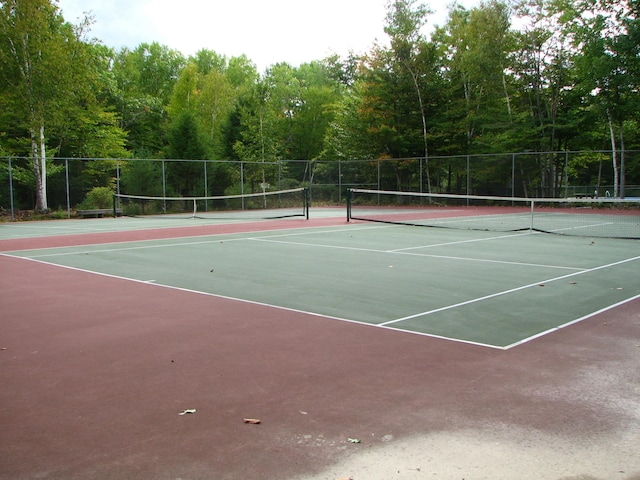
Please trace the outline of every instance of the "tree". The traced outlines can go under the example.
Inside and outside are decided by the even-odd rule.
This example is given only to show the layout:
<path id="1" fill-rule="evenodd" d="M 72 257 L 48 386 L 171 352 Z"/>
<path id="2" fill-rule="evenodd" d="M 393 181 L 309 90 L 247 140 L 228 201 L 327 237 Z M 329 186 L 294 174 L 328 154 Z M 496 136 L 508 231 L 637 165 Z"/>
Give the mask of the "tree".
<path id="1" fill-rule="evenodd" d="M 233 146 L 233 152 L 240 159 L 244 161 L 257 162 L 261 164 L 260 168 L 252 168 L 244 176 L 251 182 L 251 192 L 256 191 L 256 184 L 266 185 L 269 174 L 273 169 L 264 164 L 282 158 L 283 145 L 280 141 L 281 137 L 278 134 L 279 115 L 272 107 L 270 91 L 268 81 L 263 79 L 252 89 L 251 94 L 246 96 L 237 107 L 237 120 L 239 124 L 239 131 L 236 141 Z"/>
<path id="2" fill-rule="evenodd" d="M 29 140 L 29 147 L 36 188 L 36 211 L 47 211 L 47 134 L 49 128 L 59 127 L 72 109 L 77 108 L 79 98 L 88 96 L 83 70 L 87 62 L 86 52 L 79 39 L 80 30 L 75 29 L 60 16 L 57 8 L 48 0 L 5 0 L 0 5 L 0 50 L 5 53 L 0 56 L 0 70 L 2 77 L 2 92 L 11 102 L 20 125 L 26 130 Z"/>
<path id="3" fill-rule="evenodd" d="M 436 37 L 444 52 L 447 78 L 450 85 L 450 111 L 454 117 L 455 129 L 460 132 L 459 139 L 465 143 L 460 145 L 465 153 L 472 153 L 476 142 L 491 130 L 498 131 L 510 125 L 513 120 L 512 103 L 506 71 L 508 66 L 508 57 L 512 43 L 510 31 L 509 11 L 504 3 L 492 1 L 469 10 L 454 4 L 450 10 L 448 20 L 444 28 L 438 31 Z"/>
<path id="4" fill-rule="evenodd" d="M 565 173 L 565 158 L 552 152 L 568 147 L 572 135 L 577 133 L 572 114 L 575 110 L 575 71 L 566 37 L 558 26 L 554 17 L 549 15 L 545 3 L 536 0 L 518 5 L 518 13 L 526 20 L 524 27 L 515 34 L 516 40 L 511 66 L 515 73 L 514 83 L 516 87 L 514 123 L 509 130 L 519 149 L 526 149 L 537 153 L 522 169 L 522 177 L 537 178 L 536 182 L 530 182 L 526 188 L 535 187 L 538 195 L 555 196 L 560 191 Z"/>
<path id="5" fill-rule="evenodd" d="M 312 160 L 318 158 L 323 148 L 324 140 L 329 124 L 334 119 L 337 109 L 337 103 L 340 98 L 340 89 L 336 81 L 331 78 L 325 64 L 320 62 L 312 62 L 307 64 L 303 64 L 294 71 L 294 75 L 299 81 L 301 86 L 299 103 L 296 108 L 293 120 L 290 158 L 297 160 Z"/>
<path id="6" fill-rule="evenodd" d="M 123 48 L 112 58 L 110 75 L 114 85 L 109 101 L 119 116 L 121 128 L 128 133 L 127 145 L 136 157 L 159 157 L 166 143 L 167 106 L 180 73 L 185 64 L 185 59 L 182 54 L 158 43 L 154 42 L 141 44 L 133 50 Z"/>
<path id="7" fill-rule="evenodd" d="M 608 126 L 612 156 L 614 183 L 614 196 L 625 197 L 626 167 L 625 124 L 632 118 L 637 118 L 640 105 L 637 94 L 640 87 L 640 49 L 638 41 L 640 37 L 640 24 L 638 18 L 640 6 L 636 0 L 556 0 L 550 4 L 550 15 L 558 15 L 566 35 L 572 39 L 572 45 L 578 54 L 575 59 L 584 92 L 589 92 L 591 101 L 600 111 Z"/>
<path id="8" fill-rule="evenodd" d="M 258 84 L 260 78 L 254 64 L 250 62 L 246 56 L 243 55 L 238 57 L 233 57 L 229 60 L 226 75 L 234 91 L 234 98 L 229 113 L 224 121 L 220 124 L 221 136 L 220 150 L 217 152 L 220 158 L 238 160 L 240 159 L 239 151 L 236 147 L 242 144 L 242 132 L 243 128 L 242 123 L 247 106 L 251 103 L 256 85 Z"/>
<path id="9" fill-rule="evenodd" d="M 390 37 L 394 60 L 400 64 L 408 73 L 415 89 L 422 126 L 422 137 L 426 166 L 428 191 L 431 191 L 431 186 L 429 170 L 429 151 L 426 103 L 423 98 L 422 88 L 420 84 L 420 79 L 424 74 L 421 67 L 425 67 L 425 63 L 417 61 L 420 51 L 425 43 L 425 38 L 421 35 L 420 30 L 426 23 L 426 17 L 432 12 L 423 4 L 416 5 L 416 0 L 394 0 L 388 4 L 385 31 Z"/>
<path id="10" fill-rule="evenodd" d="M 168 157 L 173 160 L 179 159 L 192 160 L 206 160 L 206 149 L 203 143 L 196 120 L 192 112 L 187 110 L 181 113 L 172 126 L 169 133 Z M 202 178 L 201 162 L 169 162 L 168 169 L 169 175 L 176 190 L 176 193 L 180 195 L 192 195 L 196 194 L 196 183 L 198 179 Z"/>

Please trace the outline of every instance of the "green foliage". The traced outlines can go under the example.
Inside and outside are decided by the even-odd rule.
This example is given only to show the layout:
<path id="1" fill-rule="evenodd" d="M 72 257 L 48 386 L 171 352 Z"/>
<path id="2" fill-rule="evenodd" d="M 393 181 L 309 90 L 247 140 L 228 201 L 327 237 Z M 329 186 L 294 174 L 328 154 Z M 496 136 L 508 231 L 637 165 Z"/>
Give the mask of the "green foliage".
<path id="1" fill-rule="evenodd" d="M 169 134 L 168 157 L 172 159 L 187 159 L 202 160 L 206 158 L 206 151 L 195 116 L 188 110 L 180 114 L 171 127 Z"/>
<path id="2" fill-rule="evenodd" d="M 345 59 L 336 55 L 297 66 L 277 62 L 261 74 L 247 56 L 231 57 L 204 48 L 189 58 L 157 41 L 116 51 L 86 38 L 92 19 L 84 19 L 78 26 L 65 22 L 54 0 L 0 1 L 0 154 L 28 157 L 30 162 L 17 162 L 14 173 L 18 199 L 25 205 L 41 194 L 39 184 L 51 180 L 51 203 L 61 203 L 63 158 L 168 158 L 163 176 L 159 163 L 120 160 L 122 188 L 128 193 L 152 195 L 192 195 L 219 194 L 240 182 L 240 166 L 212 162 L 219 159 L 242 161 L 246 189 L 259 192 L 262 184 L 292 185 L 310 181 L 311 171 L 306 162 L 291 162 L 279 172 L 278 160 L 364 160 L 344 168 L 359 182 L 370 183 L 376 174 L 367 159 L 392 159 L 381 168 L 390 176 L 389 187 L 413 188 L 418 174 L 413 164 L 396 159 L 425 156 L 426 174 L 437 188 L 459 191 L 466 182 L 464 165 L 452 159 L 440 162 L 438 156 L 506 152 L 616 149 L 620 151 L 640 148 L 640 49 L 639 6 L 636 0 L 488 0 L 470 9 L 451 3 L 447 20 L 427 37 L 424 26 L 429 24 L 431 11 L 421 0 L 388 1 L 384 25 L 389 42 L 372 45 L 368 52 L 351 52 Z M 619 155 L 596 160 L 575 159 L 568 169 L 571 181 L 590 183 L 613 180 L 640 183 L 640 160 L 637 155 Z M 567 172 L 558 156 L 537 154 L 521 170 L 523 191 L 556 193 Z M 73 162 L 74 196 L 109 184 L 116 175 L 113 162 Z M 484 168 L 472 182 L 483 182 L 488 189 L 505 187 L 501 166 Z M 324 163 L 315 170 L 316 178 L 338 176 L 336 165 Z M 599 174 L 600 166 L 608 162 L 620 169 L 619 173 Z M 61 158 L 42 162 L 42 151 Z"/>
<path id="3" fill-rule="evenodd" d="M 122 192 L 131 195 L 158 196 L 164 196 L 165 192 L 162 191 L 162 164 L 156 161 L 140 160 L 128 160 L 124 165 L 121 171 L 121 177 L 120 179 Z"/>
<path id="4" fill-rule="evenodd" d="M 83 202 L 77 207 L 80 209 L 102 209 L 111 208 L 113 205 L 113 189 L 110 187 L 96 187 L 88 192 Z"/>

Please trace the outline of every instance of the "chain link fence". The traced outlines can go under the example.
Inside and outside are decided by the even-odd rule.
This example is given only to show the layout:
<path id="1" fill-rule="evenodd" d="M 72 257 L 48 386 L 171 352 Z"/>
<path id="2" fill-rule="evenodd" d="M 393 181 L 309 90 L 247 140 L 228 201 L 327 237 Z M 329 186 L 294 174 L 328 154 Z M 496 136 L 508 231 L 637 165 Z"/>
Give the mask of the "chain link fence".
<path id="1" fill-rule="evenodd" d="M 93 188 L 106 187 L 117 193 L 166 197 L 231 195 L 288 189 L 308 185 L 313 205 L 339 205 L 345 203 L 344 193 L 346 188 L 363 188 L 398 191 L 550 198 L 607 196 L 616 197 L 640 197 L 640 151 L 617 152 L 615 166 L 612 151 L 582 151 L 577 152 L 532 152 L 486 155 L 473 155 L 420 158 L 354 160 L 283 160 L 271 162 L 206 160 L 108 159 L 51 158 L 47 160 L 47 197 L 49 209 L 58 217 L 71 219 L 77 208 L 87 207 L 87 195 Z M 20 216 L 19 212 L 32 210 L 36 201 L 35 182 L 31 159 L 23 157 L 0 157 L 0 214 L 13 220 Z M 620 168 L 624 164 L 625 176 L 623 182 L 617 181 L 616 168 Z"/>

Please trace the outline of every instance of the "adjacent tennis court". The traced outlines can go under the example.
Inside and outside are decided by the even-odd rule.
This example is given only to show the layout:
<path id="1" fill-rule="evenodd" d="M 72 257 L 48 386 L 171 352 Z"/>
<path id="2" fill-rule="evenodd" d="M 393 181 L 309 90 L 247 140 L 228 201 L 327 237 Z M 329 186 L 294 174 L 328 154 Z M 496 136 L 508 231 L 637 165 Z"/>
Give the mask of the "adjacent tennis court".
<path id="1" fill-rule="evenodd" d="M 115 218 L 0 224 L 2 311 L 2 436 L 0 478 L 314 478 L 367 477 L 340 461 L 380 448 L 382 453 L 397 441 L 431 442 L 429 449 L 392 467 L 400 478 L 416 478 L 417 472 L 435 474 L 447 470 L 433 443 L 439 434 L 511 439 L 513 449 L 547 448 L 550 437 L 562 442 L 568 457 L 560 460 L 551 475 L 598 475 L 640 471 L 634 450 L 640 418 L 632 400 L 637 393 L 638 339 L 640 332 L 640 243 L 637 239 L 547 234 L 533 228 L 479 229 L 422 228 L 404 208 L 395 213 L 412 225 L 391 224 L 389 205 L 362 205 L 372 212 L 377 208 L 384 217 L 347 221 L 344 210 L 312 208 L 310 217 L 258 220 L 229 215 L 146 218 Z M 467 220 L 489 215 L 482 210 L 429 208 L 416 216 L 455 221 L 463 210 Z M 461 475 L 492 471 L 490 455 L 482 465 L 460 467 Z M 548 478 L 538 454 L 528 467 L 534 478 Z M 624 237 L 637 226 L 638 216 L 623 214 Z M 603 452 L 581 457 L 584 437 Z M 261 419 L 259 426 L 243 423 L 246 417 Z"/>

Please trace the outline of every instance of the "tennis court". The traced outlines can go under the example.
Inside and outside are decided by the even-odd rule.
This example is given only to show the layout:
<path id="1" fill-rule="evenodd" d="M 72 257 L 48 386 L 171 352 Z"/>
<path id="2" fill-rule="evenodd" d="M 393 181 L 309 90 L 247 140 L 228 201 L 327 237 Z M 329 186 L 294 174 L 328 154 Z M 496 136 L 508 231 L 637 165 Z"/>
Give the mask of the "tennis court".
<path id="1" fill-rule="evenodd" d="M 41 478 L 152 478 L 198 478 L 301 478 L 388 438 L 449 431 L 454 423 L 476 428 L 488 422 L 532 431 L 593 436 L 594 442 L 619 436 L 617 463 L 598 467 L 640 472 L 640 463 L 624 449 L 635 440 L 626 429 L 640 420 L 629 404 L 639 383 L 627 380 L 639 363 L 640 241 L 631 239 L 552 235 L 528 229 L 515 231 L 457 230 L 344 219 L 343 209 L 312 209 L 311 219 L 252 221 L 236 219 L 99 219 L 0 225 L 3 310 L 12 314 L 3 321 L 3 380 L 13 391 L 3 393 L 3 422 L 19 432 L 18 405 L 29 405 L 28 420 L 43 421 L 30 401 L 47 405 L 43 411 L 60 415 L 66 398 L 87 416 L 92 409 L 81 402 L 93 401 L 98 422 L 131 422 L 149 406 L 148 416 L 124 442 L 137 438 L 137 457 L 118 451 L 116 438 L 106 433 L 99 448 L 116 451 L 103 459 L 85 443 L 79 451 L 92 451 L 93 470 L 78 454 L 57 465 L 35 463 L 26 433 L 11 448 L 4 442 L 3 455 L 18 455 L 1 472 L 0 478 L 34 478 L 36 468 L 49 473 Z M 597 385 L 598 394 L 586 395 L 597 407 L 574 395 L 586 368 L 593 374 L 594 362 L 611 380 L 611 390 Z M 72 435 L 79 417 L 66 412 L 67 420 L 47 418 L 44 422 Z M 176 414 L 197 404 L 218 404 L 209 411 L 199 405 L 192 424 Z M 620 412 L 601 407 L 610 394 L 617 399 L 625 421 L 620 424 Z M 45 442 L 37 456 L 60 455 L 60 446 Z M 241 425 L 243 415 L 265 416 L 260 426 Z M 599 473 L 597 464 L 582 472 L 576 463 L 566 471 L 580 474 Z M 32 383 L 39 372 L 48 376 L 40 393 Z M 164 371 L 183 361 L 180 377 Z M 71 397 L 55 390 L 57 383 L 70 387 Z M 619 386 L 609 369 L 626 378 Z M 420 478 L 406 466 L 404 478 Z M 157 428 L 167 428 L 172 438 L 163 438 Z M 124 403 L 113 397 L 124 388 Z M 571 399 L 559 392 L 568 385 Z M 170 453 L 172 441 L 178 441 L 175 454 Z M 73 383 L 74 374 L 86 383 Z"/>
<path id="2" fill-rule="evenodd" d="M 535 234 L 501 234 L 482 232 L 470 238 L 467 232 L 423 229 L 405 226 L 352 224 L 335 227 L 270 231 L 80 246 L 10 253 L 15 256 L 132 280 L 247 301 L 334 318 L 502 348 L 507 348 L 607 309 L 640 295 L 640 250 L 638 244 L 609 239 L 578 239 Z"/>

